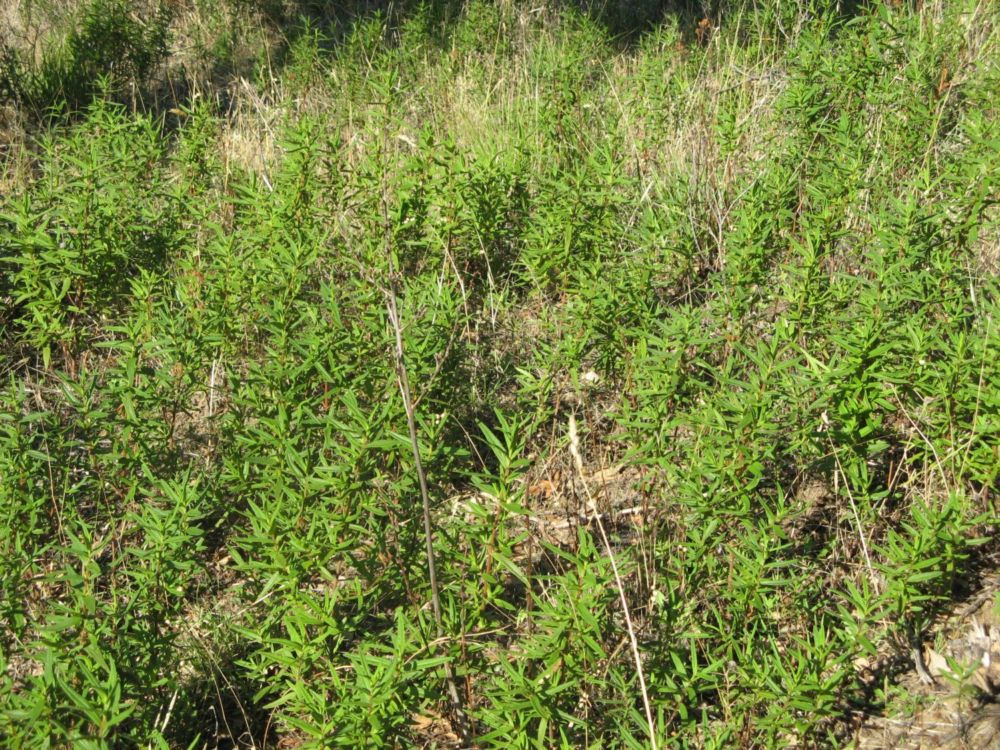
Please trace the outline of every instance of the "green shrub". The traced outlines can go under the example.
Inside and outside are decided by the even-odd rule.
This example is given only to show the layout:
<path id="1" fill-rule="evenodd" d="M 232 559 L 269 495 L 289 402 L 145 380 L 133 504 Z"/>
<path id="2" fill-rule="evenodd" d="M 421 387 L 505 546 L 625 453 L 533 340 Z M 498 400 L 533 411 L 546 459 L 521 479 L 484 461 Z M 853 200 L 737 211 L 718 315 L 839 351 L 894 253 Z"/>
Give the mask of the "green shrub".
<path id="1" fill-rule="evenodd" d="M 123 0 L 86 0 L 69 21 L 69 29 L 53 29 L 39 60 L 23 59 L 4 47 L 3 64 L 4 75 L 0 79 L 16 100 L 40 117 L 61 112 L 74 113 L 84 109 L 96 95 L 110 95 L 125 101 L 141 100 L 154 73 L 167 55 L 171 14 L 165 2 L 134 3 Z"/>
<path id="2" fill-rule="evenodd" d="M 156 68 L 159 9 L 141 21 L 120 3 L 87 3 L 67 44 L 7 77 L 7 87 L 33 81 L 55 98 L 75 89 L 86 106 L 29 137 L 13 187 L 0 201 L 0 439 L 0 744 L 13 747 L 413 746 L 457 744 L 464 724 L 480 746 L 645 748 L 658 747 L 848 747 L 859 713 L 886 715 L 895 671 L 925 641 L 992 555 L 1000 425 L 1000 288 L 990 271 L 997 232 L 996 10 L 971 0 L 950 7 L 739 4 L 698 33 L 697 18 L 665 9 L 665 22 L 628 46 L 595 9 L 558 3 L 401 4 L 385 17 L 356 4 L 329 29 L 330 10 L 311 3 L 189 4 L 177 18 L 250 19 L 273 37 L 260 78 L 184 102 L 159 118 L 136 114 L 113 100 Z M 405 370 L 428 497 L 440 619 L 433 615 L 421 486 L 401 384 Z M 113 48 L 85 43 L 104 23 L 118 28 L 125 76 L 91 89 Z"/>

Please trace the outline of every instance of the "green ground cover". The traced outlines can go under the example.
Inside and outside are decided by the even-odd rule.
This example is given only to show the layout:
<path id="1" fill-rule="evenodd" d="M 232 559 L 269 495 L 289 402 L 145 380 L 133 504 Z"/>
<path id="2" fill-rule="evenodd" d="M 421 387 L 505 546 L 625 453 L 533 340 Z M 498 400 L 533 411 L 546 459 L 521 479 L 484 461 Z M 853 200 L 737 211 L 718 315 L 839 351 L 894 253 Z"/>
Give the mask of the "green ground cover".
<path id="1" fill-rule="evenodd" d="M 986 1 L 863 4 L 754 2 L 676 7 L 640 2 L 596 9 L 556 0 L 374 5 L 191 0 L 148 2 L 8 3 L 9 33 L 0 40 L 0 95 L 5 97 L 0 177 L 0 743 L 5 747 L 458 747 L 464 730 L 480 748 L 848 746 L 865 716 L 887 714 L 904 698 L 895 683 L 942 613 L 973 593 L 995 563 L 1000 424 L 1000 235 L 996 205 L 1000 175 L 1000 8 Z M 441 617 L 433 612 L 420 484 L 400 376 L 405 373 L 428 492 Z"/>

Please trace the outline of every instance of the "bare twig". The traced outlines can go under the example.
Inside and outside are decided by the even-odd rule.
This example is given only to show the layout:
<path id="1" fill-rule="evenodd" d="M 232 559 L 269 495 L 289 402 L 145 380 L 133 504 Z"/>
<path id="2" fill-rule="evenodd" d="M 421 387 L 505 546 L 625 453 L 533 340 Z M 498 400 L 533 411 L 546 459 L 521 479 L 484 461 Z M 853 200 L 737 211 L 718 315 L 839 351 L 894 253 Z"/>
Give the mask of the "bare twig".
<path id="1" fill-rule="evenodd" d="M 438 638 L 444 639 L 439 586 L 437 578 L 433 544 L 433 531 L 429 493 L 426 475 L 422 463 L 415 417 L 415 407 L 405 362 L 405 352 L 402 333 L 403 329 L 397 302 L 397 276 L 392 249 L 392 231 L 388 206 L 388 189 L 383 179 L 381 202 L 383 226 L 383 246 L 387 263 L 388 285 L 383 290 L 385 296 L 387 313 L 395 337 L 394 362 L 398 385 L 406 416 L 410 442 L 421 495 L 426 557 L 431 594 L 432 609 Z M 465 745 L 470 742 L 471 734 L 450 661 L 445 660 L 444 665 L 446 686 L 453 709 L 459 735 Z"/>
<path id="2" fill-rule="evenodd" d="M 867 540 L 864 531 L 859 511 L 849 484 L 848 479 L 838 454 L 837 449 L 832 440 L 828 436 L 828 441 L 838 470 L 839 476 L 843 478 L 845 490 L 850 504 L 870 581 L 873 587 L 877 593 L 882 593 L 883 587 L 879 578 L 876 574 L 872 561 Z M 834 474 L 835 482 L 838 474 Z"/>
<path id="3" fill-rule="evenodd" d="M 208 417 L 210 419 L 215 416 L 215 406 L 217 395 L 217 379 L 218 373 L 221 363 L 219 357 L 215 357 L 212 362 L 208 392 L 209 392 Z"/>
<path id="4" fill-rule="evenodd" d="M 604 547 L 611 565 L 622 608 L 631 649 L 635 664 L 648 727 L 649 739 L 652 750 L 658 750 L 655 724 L 653 718 L 636 635 L 625 594 L 624 587 L 604 525 L 588 486 L 579 449 L 579 438 L 576 425 L 575 415 L 571 412 L 569 416 L 569 449 L 574 461 L 575 466 L 588 501 L 589 510 L 597 524 Z"/>

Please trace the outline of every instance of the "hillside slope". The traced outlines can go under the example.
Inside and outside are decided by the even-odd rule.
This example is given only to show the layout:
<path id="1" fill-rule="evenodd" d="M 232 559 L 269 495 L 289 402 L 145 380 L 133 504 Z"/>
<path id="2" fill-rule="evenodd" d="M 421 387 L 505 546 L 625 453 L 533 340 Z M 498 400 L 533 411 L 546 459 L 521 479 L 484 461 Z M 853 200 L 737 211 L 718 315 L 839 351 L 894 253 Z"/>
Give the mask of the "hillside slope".
<path id="1" fill-rule="evenodd" d="M 538 748 L 992 746 L 998 681 L 986 655 L 997 644 L 996 535 L 1000 444 L 999 7 L 985 1 L 858 4 L 757 2 L 675 5 L 489 2 L 328 3 L 81 0 L 6 4 L 0 47 L 0 374 L 0 745 L 13 748 L 458 747 Z"/>

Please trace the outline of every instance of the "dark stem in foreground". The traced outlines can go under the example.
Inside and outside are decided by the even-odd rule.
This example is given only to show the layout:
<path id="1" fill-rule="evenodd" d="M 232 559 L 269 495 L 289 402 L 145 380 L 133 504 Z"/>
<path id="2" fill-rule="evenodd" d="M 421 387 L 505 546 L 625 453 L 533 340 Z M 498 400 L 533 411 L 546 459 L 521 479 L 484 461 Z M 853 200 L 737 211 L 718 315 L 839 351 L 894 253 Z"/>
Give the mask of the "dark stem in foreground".
<path id="1" fill-rule="evenodd" d="M 406 366 L 401 321 L 398 310 L 397 297 L 397 276 L 392 250 L 392 232 L 388 209 L 388 195 L 383 172 L 381 204 L 383 227 L 383 241 L 388 273 L 388 287 L 384 290 L 388 317 L 395 336 L 394 362 L 398 384 L 406 415 L 409 437 L 421 494 L 426 558 L 431 594 L 432 609 L 438 638 L 443 638 L 444 632 L 442 620 L 439 585 L 437 579 L 433 543 L 433 532 L 428 484 L 421 460 L 415 416 L 415 409 Z M 464 745 L 470 745 L 471 734 L 451 663 L 446 660 L 444 664 L 446 686 L 451 701 L 458 732 Z M 388 139 L 383 137 L 383 148 Z"/>

